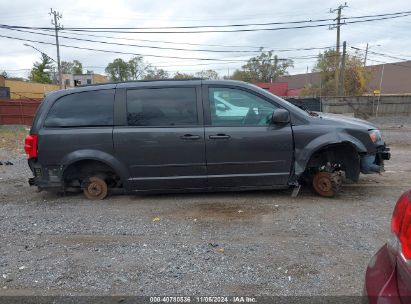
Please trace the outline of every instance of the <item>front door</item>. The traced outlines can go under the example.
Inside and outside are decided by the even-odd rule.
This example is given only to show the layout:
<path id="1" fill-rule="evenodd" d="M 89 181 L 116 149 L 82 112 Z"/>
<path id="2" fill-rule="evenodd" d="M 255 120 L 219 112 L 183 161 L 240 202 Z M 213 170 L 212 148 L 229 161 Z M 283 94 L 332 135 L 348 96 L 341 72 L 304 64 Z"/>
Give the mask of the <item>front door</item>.
<path id="1" fill-rule="evenodd" d="M 150 190 L 196 188 L 202 188 L 206 186 L 206 175 L 204 129 L 202 122 L 201 94 L 199 86 L 143 88 L 126 88 L 127 126 L 115 126 L 113 135 L 116 154 L 128 167 L 130 175 L 129 184 L 136 190 Z"/>
<path id="2" fill-rule="evenodd" d="M 247 187 L 285 185 L 289 177 L 293 155 L 293 142 L 291 124 L 276 125 L 271 123 L 272 112 L 279 107 L 272 101 L 251 91 L 234 87 L 221 87 L 205 86 L 203 91 L 206 122 L 205 131 L 208 184 L 210 188 L 222 187 Z"/>

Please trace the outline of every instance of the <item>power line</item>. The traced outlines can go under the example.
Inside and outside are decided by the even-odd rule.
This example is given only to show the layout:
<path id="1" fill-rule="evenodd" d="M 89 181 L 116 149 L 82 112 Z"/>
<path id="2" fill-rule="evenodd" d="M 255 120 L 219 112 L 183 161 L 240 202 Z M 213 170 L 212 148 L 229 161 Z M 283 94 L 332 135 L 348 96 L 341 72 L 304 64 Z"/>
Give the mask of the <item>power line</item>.
<path id="1" fill-rule="evenodd" d="M 192 31 L 128 31 L 106 30 L 84 30 L 80 29 L 76 30 L 72 29 L 67 31 L 80 32 L 91 32 L 95 33 L 97 32 L 116 33 L 120 33 L 151 34 L 188 34 L 211 33 L 222 33 L 245 32 L 270 31 L 286 30 L 301 29 L 321 27 L 328 27 L 334 24 L 325 23 L 327 24 L 304 25 L 302 26 L 285 27 L 269 28 L 247 29 L 223 30 L 214 30 Z M 410 16 L 410 13 L 401 15 L 385 17 L 371 19 L 361 20 L 356 20 L 342 23 L 343 25 L 360 23 L 384 20 Z"/>
<path id="2" fill-rule="evenodd" d="M 150 54 L 146 54 L 127 52 L 118 51 L 92 48 L 75 46 L 72 45 L 60 44 L 60 46 L 64 47 L 77 49 L 94 51 L 101 52 L 118 54 L 148 57 L 163 58 L 179 59 L 186 60 L 222 61 L 231 61 L 244 62 L 249 60 L 249 58 L 245 59 L 237 59 L 225 58 L 227 59 L 219 58 L 209 58 L 187 57 L 170 56 Z M 5 35 L 0 35 L 0 37 L 22 41 L 26 41 L 43 44 L 50 45 L 57 45 L 54 43 L 48 42 L 29 39 L 9 36 Z M 274 58 L 270 60 L 277 60 L 281 61 L 293 59 L 315 58 L 317 56 L 316 54 L 314 58 L 312 54 L 308 56 L 293 57 L 287 58 Z"/>
<path id="3" fill-rule="evenodd" d="M 128 30 L 141 29 L 139 30 L 160 29 L 186 29 L 209 28 L 215 28 L 238 27 L 261 26 L 275 25 L 296 24 L 309 23 L 313 23 L 331 21 L 336 21 L 332 18 L 325 18 L 327 19 L 304 20 L 281 22 L 252 23 L 242 24 L 211 25 L 205 25 L 183 26 L 173 26 L 151 27 L 118 27 L 114 28 L 106 27 L 82 28 L 81 27 L 75 28 L 67 28 L 67 30 L 88 29 L 98 29 L 102 30 L 107 29 Z M 356 19 L 371 18 L 389 16 L 395 16 L 405 14 L 410 14 L 411 11 L 402 11 L 404 12 L 391 13 L 370 15 L 358 16 L 346 17 L 342 17 L 343 20 Z M 342 9 L 348 6 L 345 5 L 339 7 Z"/>
<path id="4" fill-rule="evenodd" d="M 211 44 L 205 44 L 181 42 L 177 42 L 157 40 L 137 39 L 130 38 L 124 37 L 119 37 L 100 35 L 89 34 L 81 33 L 77 33 L 79 32 L 73 33 L 69 32 L 68 34 L 75 35 L 95 37 L 120 40 L 137 41 L 170 44 L 182 45 L 203 46 L 219 47 L 230 48 L 253 48 L 258 50 L 263 49 L 267 49 L 278 52 L 301 51 L 319 49 L 317 50 L 333 48 L 331 46 L 319 47 L 308 47 L 292 48 L 280 49 L 272 47 L 264 46 L 231 45 Z M 192 50 L 191 48 L 187 50 Z"/>
<path id="5" fill-rule="evenodd" d="M 179 26 L 172 26 L 150 27 L 76 27 L 66 28 L 66 30 L 132 30 L 169 29 L 186 29 L 209 28 L 215 28 L 238 27 L 263 26 L 274 25 L 296 24 L 309 23 L 314 23 L 332 21 L 336 20 L 333 18 L 327 18 L 325 19 L 303 20 L 280 22 L 252 23 L 235 24 L 215 25 L 201 25 Z M 381 17 L 392 16 L 396 16 L 406 14 L 410 14 L 411 11 L 404 11 L 400 12 L 369 15 L 346 17 L 342 17 L 341 19 L 349 20 L 350 19 L 359 19 Z M 331 11 L 334 12 L 340 10 L 346 7 L 346 5 L 341 5 L 336 9 Z M 36 29 L 51 29 L 44 27 L 40 27 Z"/>
<path id="6" fill-rule="evenodd" d="M 203 44 L 184 42 L 177 42 L 167 41 L 155 40 L 141 39 L 137 39 L 125 37 L 117 37 L 100 35 L 80 33 L 78 32 L 74 33 L 68 32 L 69 34 L 73 34 L 82 36 L 86 36 L 104 38 L 115 39 L 119 40 L 138 41 L 148 42 L 159 43 L 169 44 L 182 45 L 203 46 L 219 47 L 242 48 L 246 47 L 249 48 L 253 48 L 257 49 L 262 48 L 268 48 L 270 47 L 260 46 L 247 46 L 231 45 L 209 44 Z"/>
<path id="7" fill-rule="evenodd" d="M 172 33 L 176 34 L 203 33 L 220 33 L 243 32 L 266 31 L 288 30 L 293 29 L 299 29 L 331 26 L 334 24 L 327 23 L 323 24 L 316 24 L 296 26 L 286 27 L 265 28 L 249 29 L 240 29 L 218 30 L 187 31 L 132 31 L 116 30 L 116 28 L 109 28 L 102 30 L 97 29 L 99 28 L 74 28 L 66 29 L 66 31 L 83 32 L 98 32 L 121 33 L 128 33 L 151 34 L 168 34 Z M 381 15 L 385 15 L 385 17 L 380 17 L 376 18 L 372 17 L 365 17 L 359 16 L 354 18 L 370 18 L 372 19 L 357 20 L 345 22 L 342 25 L 384 20 L 397 18 L 409 16 L 411 15 L 411 10 L 406 12 L 386 14 L 379 14 Z M 45 27 L 32 27 L 18 26 L 2 25 L 7 27 L 14 28 L 42 30 L 48 30 L 51 28 Z M 310 22 L 314 22 L 312 21 L 305 21 L 305 23 Z M 352 20 L 348 18 L 344 18 L 347 20 Z M 295 23 L 300 21 L 294 21 Z M 290 24 L 291 22 L 287 23 Z"/>
<path id="8" fill-rule="evenodd" d="M 232 61 L 243 62 L 249 60 L 233 59 L 210 58 L 185 57 L 171 56 L 160 55 L 148 54 L 135 53 L 110 50 L 98 49 L 83 47 L 76 46 L 70 45 L 60 44 L 60 46 L 70 48 L 85 50 L 101 52 L 118 54 L 138 56 L 148 57 L 163 58 L 179 59 L 188 60 L 221 61 L 225 61 L 229 60 Z M 56 45 L 55 43 L 40 41 L 22 38 L 8 36 L 6 35 L 0 35 L 0 37 L 4 38 L 17 40 L 22 41 L 26 41 L 43 44 L 50 45 Z M 278 60 L 287 60 L 289 59 L 278 58 Z"/>
<path id="9" fill-rule="evenodd" d="M 181 48 L 163 47 L 157 46 L 143 45 L 120 43 L 94 40 L 90 39 L 85 39 L 74 37 L 60 35 L 59 38 L 69 39 L 79 41 L 98 43 L 110 45 L 123 46 L 127 46 L 143 48 L 157 49 L 166 50 L 189 51 L 203 52 L 226 53 L 257 53 L 260 51 L 240 50 L 224 50 L 202 49 L 193 49 Z M 277 52 L 286 52 L 293 51 L 320 50 L 332 48 L 330 46 L 328 47 L 312 47 L 302 48 L 288 49 L 284 49 L 270 50 Z M 0 28 L 10 30 L 27 33 L 45 36 L 54 36 L 53 34 L 49 34 L 45 33 L 31 31 L 12 28 L 0 26 Z M 104 38 L 110 38 L 109 36 Z"/>
<path id="10" fill-rule="evenodd" d="M 386 65 L 392 65 L 401 67 L 406 68 L 410 68 L 411 70 L 411 64 L 410 66 L 404 65 L 400 63 L 398 63 L 386 62 L 374 59 L 369 59 L 367 60 L 372 61 L 380 63 Z M 372 66 L 368 66 L 367 68 L 374 67 Z"/>
<path id="11" fill-rule="evenodd" d="M 398 60 L 407 61 L 409 61 L 409 59 L 406 59 L 390 55 L 383 53 L 372 51 L 368 50 L 368 53 L 371 54 L 377 55 Z M 351 46 L 351 48 L 357 50 L 361 51 L 365 51 L 365 50 L 360 48 Z"/>

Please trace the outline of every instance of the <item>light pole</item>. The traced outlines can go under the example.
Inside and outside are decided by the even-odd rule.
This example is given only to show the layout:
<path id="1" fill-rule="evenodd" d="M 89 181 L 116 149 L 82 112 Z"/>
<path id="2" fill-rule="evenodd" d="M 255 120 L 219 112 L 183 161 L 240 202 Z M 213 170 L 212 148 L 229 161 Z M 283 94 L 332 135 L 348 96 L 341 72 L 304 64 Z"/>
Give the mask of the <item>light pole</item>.
<path id="1" fill-rule="evenodd" d="M 45 53 L 33 46 L 29 44 L 25 43 L 22 45 L 29 47 L 30 47 L 37 51 L 51 60 L 56 63 L 57 63 L 57 61 Z M 55 75 L 55 71 L 53 68 L 54 72 L 53 71 L 54 75 L 54 79 L 56 77 Z"/>

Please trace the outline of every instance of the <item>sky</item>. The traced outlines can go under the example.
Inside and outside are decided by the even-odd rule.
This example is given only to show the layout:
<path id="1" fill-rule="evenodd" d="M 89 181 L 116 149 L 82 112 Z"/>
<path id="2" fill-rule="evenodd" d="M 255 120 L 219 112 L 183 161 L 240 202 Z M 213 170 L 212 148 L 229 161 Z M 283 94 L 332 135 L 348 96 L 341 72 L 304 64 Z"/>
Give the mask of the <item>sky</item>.
<path id="1" fill-rule="evenodd" d="M 234 70 L 241 67 L 247 59 L 258 54 L 258 48 L 263 46 L 266 51 L 271 50 L 280 58 L 294 58 L 294 67 L 288 70 L 289 74 L 304 73 L 311 70 L 315 64 L 315 58 L 321 50 L 294 50 L 300 48 L 334 47 L 336 43 L 336 30 L 323 27 L 269 31 L 218 33 L 110 33 L 69 32 L 68 28 L 91 27 L 160 27 L 217 25 L 297 21 L 336 18 L 336 13 L 329 12 L 345 2 L 334 1 L 290 0 L 263 1 L 257 0 L 250 1 L 212 0 L 205 1 L 191 0 L 175 0 L 171 1 L 155 0 L 128 0 L 110 1 L 106 0 L 36 1 L 22 0 L 8 1 L 0 0 L 0 23 L 5 25 L 39 27 L 51 27 L 50 7 L 61 13 L 60 23 L 65 28 L 58 33 L 62 36 L 116 43 L 133 44 L 133 46 L 114 45 L 60 38 L 60 54 L 62 61 L 79 60 L 85 69 L 104 74 L 104 70 L 108 63 L 117 58 L 128 60 L 135 54 L 143 55 L 145 61 L 172 74 L 176 72 L 192 73 L 208 69 L 214 69 L 222 76 L 230 75 Z M 378 64 L 384 62 L 396 62 L 411 59 L 411 16 L 401 18 L 354 24 L 347 24 L 341 27 L 341 41 L 347 41 L 347 53 L 354 53 L 353 46 L 362 49 L 369 43 L 371 52 L 378 52 L 386 55 L 369 54 L 367 64 Z M 27 77 L 33 62 L 40 60 L 40 53 L 31 47 L 23 45 L 29 44 L 53 58 L 57 58 L 55 46 L 32 41 L 40 41 L 54 43 L 55 39 L 51 31 L 34 31 L 49 34 L 41 35 L 0 28 L 0 70 L 5 70 L 9 76 L 20 77 Z M 378 1 L 373 0 L 347 1 L 347 6 L 342 11 L 342 17 L 350 17 L 411 11 L 411 2 L 404 0 Z M 117 54 L 71 48 L 66 46 L 100 49 L 132 54 Z M 182 48 L 187 50 L 167 50 L 143 47 L 143 46 L 158 47 Z M 230 52 L 205 52 L 197 50 L 222 50 Z M 13 40 L 2 36 L 16 37 L 23 40 Z M 196 58 L 196 59 L 178 59 L 169 57 Z M 359 51 L 359 56 L 364 56 L 364 51 Z M 253 26 L 248 28 L 261 28 L 261 26 Z M 293 49 L 286 53 L 283 49 Z M 282 25 L 273 25 L 268 27 L 278 27 Z M 198 59 L 217 59 L 212 61 Z"/>

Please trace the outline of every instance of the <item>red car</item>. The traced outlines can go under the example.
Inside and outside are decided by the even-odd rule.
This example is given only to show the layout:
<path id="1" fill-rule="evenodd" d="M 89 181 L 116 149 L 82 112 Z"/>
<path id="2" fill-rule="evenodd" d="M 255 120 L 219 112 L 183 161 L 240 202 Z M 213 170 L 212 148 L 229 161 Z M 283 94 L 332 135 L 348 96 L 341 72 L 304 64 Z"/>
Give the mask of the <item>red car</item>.
<path id="1" fill-rule="evenodd" d="M 371 260 L 367 268 L 365 281 L 364 292 L 368 299 L 369 304 L 385 303 L 389 304 L 398 303 L 411 303 L 411 190 L 404 193 L 399 199 L 395 207 L 392 218 L 391 226 L 392 236 L 388 242 L 381 248 Z"/>

